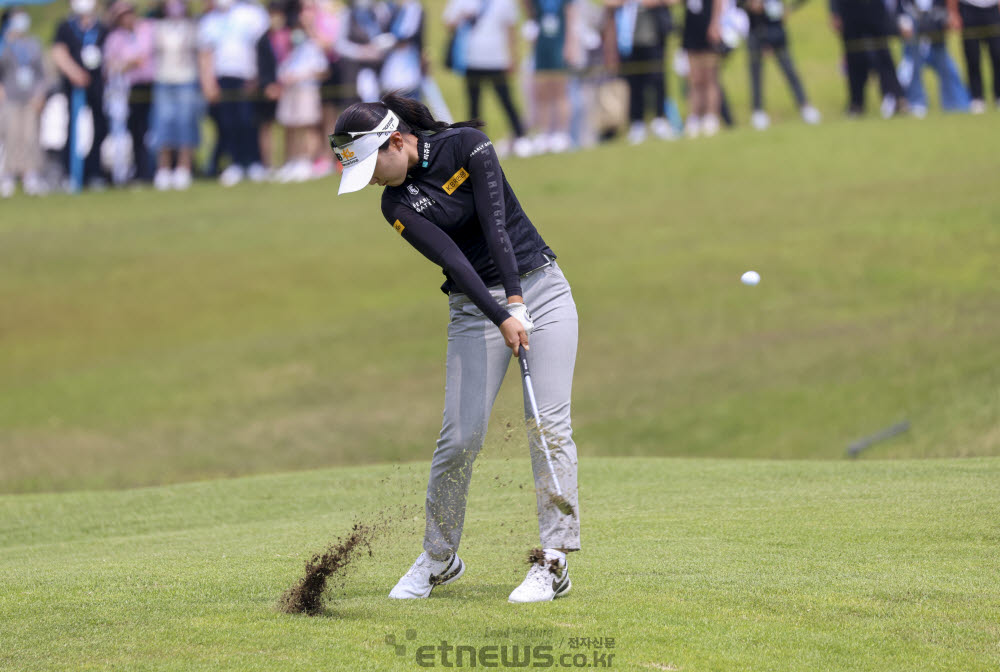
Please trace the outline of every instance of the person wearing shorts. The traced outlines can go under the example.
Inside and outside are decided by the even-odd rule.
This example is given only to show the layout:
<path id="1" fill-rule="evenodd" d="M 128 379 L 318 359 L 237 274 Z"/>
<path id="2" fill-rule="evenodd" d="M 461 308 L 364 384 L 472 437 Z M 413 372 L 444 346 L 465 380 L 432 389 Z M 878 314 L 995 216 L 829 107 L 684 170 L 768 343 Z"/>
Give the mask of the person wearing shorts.
<path id="1" fill-rule="evenodd" d="M 719 75 L 721 34 L 719 23 L 722 11 L 723 0 L 686 0 L 682 45 L 687 54 L 689 66 L 689 107 L 685 133 L 690 137 L 715 135 L 720 128 L 721 94 Z"/>
<path id="2" fill-rule="evenodd" d="M 153 47 L 155 65 L 151 119 L 152 144 L 158 148 L 157 170 L 154 179 L 154 186 L 160 190 L 173 189 L 184 190 L 192 183 L 192 166 L 193 154 L 200 142 L 200 122 L 204 109 L 198 78 L 197 24 L 190 16 L 187 3 L 182 0 L 168 0 L 164 5 L 164 18 L 155 23 Z"/>
<path id="3" fill-rule="evenodd" d="M 321 49 L 301 27 L 293 29 L 291 36 L 292 50 L 278 68 L 278 79 L 281 89 L 276 112 L 277 121 L 286 128 L 289 145 L 286 149 L 288 160 L 277 176 L 279 182 L 300 182 L 313 178 L 313 159 L 318 141 L 316 132 L 322 118 L 322 106 L 320 92 L 321 83 L 325 77 L 328 60 Z"/>
<path id="4" fill-rule="evenodd" d="M 537 27 L 537 35 L 534 46 L 534 78 L 533 89 L 536 133 L 535 152 L 542 153 L 547 151 L 560 152 L 570 150 L 572 143 L 569 132 L 570 115 L 568 67 L 577 57 L 576 22 L 576 7 L 571 0 L 531 0 L 532 19 Z"/>

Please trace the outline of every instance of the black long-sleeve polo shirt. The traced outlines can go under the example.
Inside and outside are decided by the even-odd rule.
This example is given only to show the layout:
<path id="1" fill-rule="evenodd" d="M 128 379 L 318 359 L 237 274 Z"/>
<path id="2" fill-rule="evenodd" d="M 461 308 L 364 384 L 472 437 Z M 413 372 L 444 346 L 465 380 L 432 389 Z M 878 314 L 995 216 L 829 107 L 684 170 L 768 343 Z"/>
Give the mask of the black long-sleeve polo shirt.
<path id="1" fill-rule="evenodd" d="M 401 186 L 384 188 L 381 205 L 384 217 L 407 242 L 443 269 L 446 279 L 441 288 L 446 294 L 455 291 L 465 294 L 498 326 L 511 315 L 490 295 L 488 287 L 502 284 L 507 296 L 521 296 L 520 275 L 547 263 L 545 256 L 556 258 L 526 215 L 504 175 L 493 145 L 485 134 L 474 128 L 456 128 L 418 136 L 418 160 Z"/>

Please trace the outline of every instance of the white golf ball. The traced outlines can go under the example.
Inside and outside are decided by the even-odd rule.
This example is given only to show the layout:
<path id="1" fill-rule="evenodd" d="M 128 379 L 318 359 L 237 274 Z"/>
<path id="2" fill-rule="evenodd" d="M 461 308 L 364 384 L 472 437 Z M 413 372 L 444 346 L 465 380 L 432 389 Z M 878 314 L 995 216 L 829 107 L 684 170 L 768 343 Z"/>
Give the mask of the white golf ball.
<path id="1" fill-rule="evenodd" d="M 741 282 L 746 285 L 751 286 L 756 286 L 760 281 L 760 274 L 755 271 L 751 270 L 744 273 L 741 277 Z"/>

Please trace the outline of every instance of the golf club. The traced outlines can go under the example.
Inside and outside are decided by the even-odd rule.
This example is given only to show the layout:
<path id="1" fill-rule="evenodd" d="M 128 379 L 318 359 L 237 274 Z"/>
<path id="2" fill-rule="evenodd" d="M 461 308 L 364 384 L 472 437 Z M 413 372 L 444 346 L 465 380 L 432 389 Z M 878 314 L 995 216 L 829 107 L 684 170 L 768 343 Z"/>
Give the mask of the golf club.
<path id="1" fill-rule="evenodd" d="M 573 507 L 563 495 L 561 488 L 552 463 L 549 448 L 544 433 L 532 384 L 527 352 L 524 347 L 520 347 L 518 354 L 521 369 L 522 377 L 545 457 L 556 492 L 552 499 L 558 508 L 567 515 L 573 515 Z"/>

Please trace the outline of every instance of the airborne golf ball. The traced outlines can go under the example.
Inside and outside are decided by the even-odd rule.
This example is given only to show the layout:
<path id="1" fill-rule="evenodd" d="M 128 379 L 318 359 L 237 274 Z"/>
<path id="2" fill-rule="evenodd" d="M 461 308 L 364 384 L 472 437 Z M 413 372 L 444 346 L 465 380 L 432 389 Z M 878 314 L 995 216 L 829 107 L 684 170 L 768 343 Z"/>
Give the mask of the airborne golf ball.
<path id="1" fill-rule="evenodd" d="M 741 277 L 741 282 L 746 285 L 751 286 L 757 285 L 760 281 L 760 274 L 755 271 L 751 270 L 744 273 Z"/>

